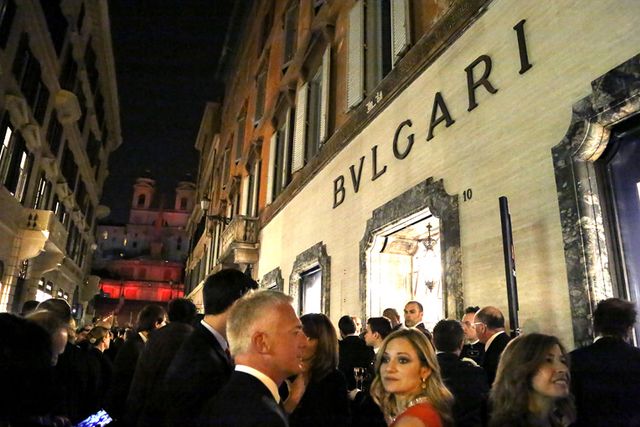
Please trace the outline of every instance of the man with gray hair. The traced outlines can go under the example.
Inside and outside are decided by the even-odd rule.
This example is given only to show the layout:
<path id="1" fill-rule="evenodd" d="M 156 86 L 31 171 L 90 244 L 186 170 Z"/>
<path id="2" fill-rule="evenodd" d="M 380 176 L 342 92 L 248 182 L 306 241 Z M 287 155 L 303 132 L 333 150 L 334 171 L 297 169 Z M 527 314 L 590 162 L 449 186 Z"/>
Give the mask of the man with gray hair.
<path id="1" fill-rule="evenodd" d="M 280 292 L 267 290 L 250 294 L 239 300 L 232 309 L 228 320 L 227 329 L 231 352 L 236 362 L 235 370 L 227 383 L 214 398 L 208 402 L 202 415 L 201 425 L 221 427 L 288 427 L 288 418 L 281 406 L 278 387 L 286 378 L 301 372 L 301 362 L 306 341 L 301 324 L 291 304 L 292 298 Z"/>

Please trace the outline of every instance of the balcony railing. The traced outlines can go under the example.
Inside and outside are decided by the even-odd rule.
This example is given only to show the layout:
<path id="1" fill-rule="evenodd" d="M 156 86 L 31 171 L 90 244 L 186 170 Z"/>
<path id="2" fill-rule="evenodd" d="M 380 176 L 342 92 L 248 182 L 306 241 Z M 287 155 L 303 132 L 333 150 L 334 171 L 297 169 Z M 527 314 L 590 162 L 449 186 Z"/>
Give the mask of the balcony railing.
<path id="1" fill-rule="evenodd" d="M 236 216 L 222 233 L 221 240 L 221 245 L 220 258 L 225 261 L 238 264 L 243 263 L 252 263 L 257 261 L 258 227 L 258 219 L 244 216 Z"/>
<path id="2" fill-rule="evenodd" d="M 23 231 L 23 237 L 21 250 L 23 259 L 30 258 L 36 255 L 47 246 L 52 248 L 56 252 L 64 253 L 68 235 L 68 233 L 52 211 L 35 209 L 24 209 L 24 221 L 22 225 Z"/>

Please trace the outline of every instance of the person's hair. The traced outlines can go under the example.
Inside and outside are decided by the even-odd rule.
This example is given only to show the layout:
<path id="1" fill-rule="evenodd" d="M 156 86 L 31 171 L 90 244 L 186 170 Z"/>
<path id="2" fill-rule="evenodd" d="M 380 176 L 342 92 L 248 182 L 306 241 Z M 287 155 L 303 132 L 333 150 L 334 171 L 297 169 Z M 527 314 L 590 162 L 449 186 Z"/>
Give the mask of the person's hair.
<path id="1" fill-rule="evenodd" d="M 168 304 L 167 311 L 168 317 L 170 322 L 174 322 L 191 323 L 197 311 L 195 304 L 191 300 L 184 298 L 177 298 L 172 300 Z"/>
<path id="2" fill-rule="evenodd" d="M 372 332 L 376 332 L 380 335 L 382 339 L 386 338 L 392 331 L 391 323 L 389 319 L 385 317 L 372 317 L 367 320 L 367 324 L 368 324 Z"/>
<path id="3" fill-rule="evenodd" d="M 383 310 L 383 316 L 393 321 L 398 321 L 400 320 L 400 316 L 398 312 L 395 308 L 387 308 Z"/>
<path id="4" fill-rule="evenodd" d="M 464 332 L 462 326 L 458 320 L 440 320 L 435 326 L 433 330 L 433 338 L 435 347 L 439 351 L 448 352 L 452 353 L 460 350 L 462 344 L 464 340 Z"/>
<path id="5" fill-rule="evenodd" d="M 616 298 L 609 298 L 598 303 L 594 313 L 594 330 L 596 334 L 613 336 L 622 338 L 626 337 L 630 329 L 635 323 L 637 313 L 633 303 Z"/>
<path id="6" fill-rule="evenodd" d="M 354 320 L 348 315 L 344 315 L 339 319 L 338 326 L 340 331 L 343 335 L 347 335 L 354 334 L 356 330 L 356 326 Z"/>
<path id="7" fill-rule="evenodd" d="M 532 391 L 532 379 L 546 359 L 549 351 L 553 346 L 558 345 L 562 353 L 567 359 L 567 376 L 569 372 L 569 363 L 566 350 L 557 337 L 536 333 L 518 336 L 508 344 L 501 356 L 497 371 L 496 378 L 493 384 L 490 397 L 493 409 L 490 426 L 519 425 L 526 422 L 529 415 L 529 398 Z M 556 406 L 552 412 L 572 417 L 574 410 L 572 398 L 568 397 L 556 400 Z"/>
<path id="8" fill-rule="evenodd" d="M 166 316 L 166 312 L 164 308 L 156 304 L 148 304 L 142 308 L 142 309 L 138 314 L 136 324 L 136 331 L 139 332 L 150 331 L 156 328 L 155 327 L 156 323 L 160 323 L 164 320 Z"/>
<path id="9" fill-rule="evenodd" d="M 35 300 L 28 300 L 23 303 L 21 311 L 21 316 L 25 316 L 33 312 L 38 308 L 39 302 Z"/>
<path id="10" fill-rule="evenodd" d="M 104 339 L 110 335 L 110 331 L 108 328 L 101 326 L 95 326 L 88 334 L 87 339 L 90 344 L 95 347 L 99 345 Z"/>
<path id="11" fill-rule="evenodd" d="M 232 306 L 227 323 L 227 336 L 229 343 L 230 351 L 233 355 L 246 354 L 250 348 L 252 336 L 255 328 L 268 317 L 266 313 L 282 305 L 290 305 L 292 301 L 291 297 L 281 292 L 270 290 L 264 290 L 249 293 L 240 299 Z"/>
<path id="12" fill-rule="evenodd" d="M 37 310 L 45 310 L 56 314 L 61 320 L 69 325 L 71 324 L 73 320 L 71 307 L 64 299 L 54 298 L 50 298 L 38 304 Z"/>
<path id="13" fill-rule="evenodd" d="M 225 312 L 233 303 L 244 295 L 250 290 L 258 288 L 258 284 L 249 276 L 235 269 L 224 269 L 206 278 L 203 288 L 203 294 L 204 312 L 208 315 L 216 315 Z"/>
<path id="14" fill-rule="evenodd" d="M 473 314 L 477 313 L 480 309 L 480 307 L 478 306 L 469 306 L 465 308 L 464 313 L 464 314 L 468 314 L 473 313 Z"/>
<path id="15" fill-rule="evenodd" d="M 423 312 L 424 310 L 423 306 L 420 302 L 413 300 L 411 300 L 405 304 L 405 307 L 410 304 L 416 304 L 418 308 L 419 312 Z"/>
<path id="16" fill-rule="evenodd" d="M 488 329 L 500 329 L 505 327 L 505 322 L 504 317 L 500 310 L 494 307 L 488 306 L 484 307 L 478 311 L 475 316 L 477 320 L 485 324 Z"/>
<path id="17" fill-rule="evenodd" d="M 303 331 L 307 337 L 318 340 L 317 348 L 311 364 L 311 379 L 316 382 L 321 380 L 336 369 L 338 364 L 338 342 L 336 330 L 330 320 L 326 315 L 317 313 L 303 315 L 300 319 Z"/>
<path id="18" fill-rule="evenodd" d="M 28 320 L 38 325 L 46 331 L 49 335 L 53 337 L 60 329 L 68 330 L 68 325 L 58 316 L 54 313 L 44 310 L 37 310 L 24 317 Z"/>
<path id="19" fill-rule="evenodd" d="M 453 396 L 443 383 L 435 352 L 431 343 L 422 332 L 413 328 L 394 331 L 385 339 L 377 354 L 375 364 L 375 378 L 371 386 L 370 393 L 374 400 L 380 407 L 387 418 L 399 415 L 405 408 L 400 408 L 394 394 L 386 391 L 382 383 L 380 372 L 383 357 L 389 343 L 396 339 L 403 339 L 409 342 L 415 350 L 422 365 L 429 368 L 431 372 L 425 382 L 425 387 L 420 389 L 415 395 L 408 397 L 407 401 L 420 397 L 426 397 L 430 403 L 439 414 L 445 426 L 453 425 L 451 410 L 453 402 Z"/>

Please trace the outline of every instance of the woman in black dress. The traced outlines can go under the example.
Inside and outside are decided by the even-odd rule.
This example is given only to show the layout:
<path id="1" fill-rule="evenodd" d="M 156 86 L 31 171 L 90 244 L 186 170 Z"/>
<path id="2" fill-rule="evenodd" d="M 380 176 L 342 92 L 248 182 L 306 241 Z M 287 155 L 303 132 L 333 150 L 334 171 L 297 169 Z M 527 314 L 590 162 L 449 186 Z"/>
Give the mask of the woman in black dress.
<path id="1" fill-rule="evenodd" d="M 307 343 L 303 360 L 303 372 L 292 380 L 286 382 L 287 387 L 282 394 L 287 396 L 284 402 L 285 409 L 290 415 L 289 423 L 291 427 L 303 427 L 326 426 L 337 427 L 350 426 L 350 412 L 346 381 L 342 373 L 337 369 L 338 359 L 338 344 L 336 331 L 328 317 L 323 314 L 306 314 L 301 317 L 304 332 L 307 337 Z"/>

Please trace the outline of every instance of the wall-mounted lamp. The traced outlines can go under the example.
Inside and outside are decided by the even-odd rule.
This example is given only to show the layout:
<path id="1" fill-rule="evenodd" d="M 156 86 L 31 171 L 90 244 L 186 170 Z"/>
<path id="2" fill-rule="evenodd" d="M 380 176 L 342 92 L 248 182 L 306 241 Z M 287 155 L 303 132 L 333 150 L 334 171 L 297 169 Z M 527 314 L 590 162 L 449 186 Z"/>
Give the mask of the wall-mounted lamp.
<path id="1" fill-rule="evenodd" d="M 206 196 L 204 196 L 204 197 L 200 202 L 201 209 L 209 220 L 213 220 L 221 222 L 226 225 L 228 225 L 231 220 L 231 218 L 226 217 L 219 215 L 209 215 L 208 212 L 209 206 L 210 208 L 211 200 Z"/>

